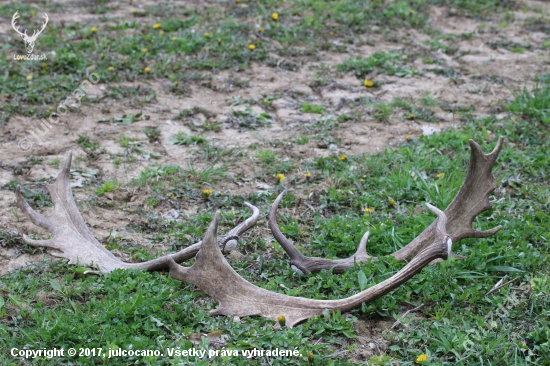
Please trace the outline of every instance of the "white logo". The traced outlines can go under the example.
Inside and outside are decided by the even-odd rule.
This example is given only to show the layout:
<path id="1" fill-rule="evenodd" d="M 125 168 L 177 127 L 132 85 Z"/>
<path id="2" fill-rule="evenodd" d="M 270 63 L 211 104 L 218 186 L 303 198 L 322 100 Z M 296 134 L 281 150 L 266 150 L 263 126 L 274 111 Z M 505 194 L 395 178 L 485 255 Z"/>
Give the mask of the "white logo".
<path id="1" fill-rule="evenodd" d="M 23 38 L 25 44 L 26 52 L 27 50 L 27 55 L 26 59 L 30 58 L 34 48 L 36 40 L 37 40 L 38 36 L 42 33 L 45 28 L 47 24 L 49 19 L 47 15 L 48 14 L 44 14 L 45 21 L 42 26 L 42 28 L 38 31 L 34 29 L 32 36 L 27 35 L 27 30 L 24 32 L 19 31 L 20 26 L 16 26 L 16 21 L 19 17 L 17 10 L 12 19 L 12 26 L 15 31 Z"/>

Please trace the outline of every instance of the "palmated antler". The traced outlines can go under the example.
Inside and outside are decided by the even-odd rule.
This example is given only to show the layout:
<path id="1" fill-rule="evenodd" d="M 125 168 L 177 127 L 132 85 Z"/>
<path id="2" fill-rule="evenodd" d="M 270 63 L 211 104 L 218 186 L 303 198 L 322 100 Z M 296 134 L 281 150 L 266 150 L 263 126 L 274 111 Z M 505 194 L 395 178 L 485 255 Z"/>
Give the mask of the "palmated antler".
<path id="1" fill-rule="evenodd" d="M 87 271 L 86 273 L 110 272 L 118 268 L 131 268 L 142 269 L 151 271 L 166 268 L 170 259 L 179 263 L 194 257 L 201 247 L 201 242 L 196 243 L 178 252 L 149 261 L 140 263 L 127 263 L 120 260 L 100 244 L 89 230 L 74 201 L 70 186 L 70 168 L 72 156 L 70 151 L 61 171 L 53 184 L 46 184 L 54 205 L 54 212 L 48 216 L 43 216 L 34 211 L 22 196 L 20 186 L 15 190 L 20 209 L 29 216 L 33 223 L 51 232 L 53 236 L 47 240 L 34 240 L 24 235 L 23 238 L 26 243 L 36 247 L 41 246 L 56 249 L 50 253 L 58 257 L 69 259 L 69 264 L 80 264 L 95 267 L 99 271 Z M 255 225 L 259 217 L 259 209 L 248 203 L 244 202 L 252 211 L 252 215 L 246 220 L 219 238 L 218 243 L 223 250 L 235 247 L 238 237 Z"/>
<path id="2" fill-rule="evenodd" d="M 479 231 L 472 228 L 472 223 L 476 216 L 492 207 L 489 197 L 496 187 L 492 170 L 503 144 L 503 137 L 500 137 L 494 150 L 488 154 L 483 153 L 480 146 L 473 140 L 469 141 L 471 152 L 470 165 L 466 178 L 457 194 L 451 203 L 444 211 L 448 219 L 447 230 L 454 244 L 464 238 L 476 238 L 487 237 L 499 231 L 501 226 L 485 231 Z M 363 237 L 355 254 L 348 258 L 333 260 L 315 257 L 307 257 L 297 250 L 291 241 L 280 231 L 276 218 L 276 212 L 279 204 L 287 191 L 283 191 L 277 198 L 272 206 L 269 218 L 269 226 L 275 238 L 289 256 L 291 265 L 296 272 L 311 273 L 332 269 L 336 273 L 341 273 L 346 269 L 354 266 L 354 262 L 363 262 L 371 258 L 366 252 L 366 239 L 368 231 Z M 408 261 L 433 242 L 437 220 L 427 228 L 409 244 L 392 254 L 398 262 Z"/>
<path id="3" fill-rule="evenodd" d="M 403 284 L 433 260 L 439 258 L 444 259 L 448 257 L 452 243 L 445 229 L 447 220 L 445 214 L 440 210 L 426 203 L 428 208 L 438 216 L 434 228 L 435 239 L 432 244 L 425 248 L 404 267 L 394 275 L 378 284 L 350 297 L 339 300 L 316 300 L 299 297 L 293 297 L 269 291 L 258 287 L 250 283 L 240 276 L 229 264 L 222 254 L 217 243 L 216 234 L 219 218 L 218 212 L 209 227 L 195 262 L 191 267 L 183 267 L 169 259 L 170 274 L 172 278 L 187 282 L 195 285 L 219 302 L 219 307 L 210 313 L 214 315 L 239 316 L 262 316 L 275 320 L 281 315 L 285 317 L 285 323 L 289 328 L 304 320 L 316 315 L 321 315 L 324 310 L 335 311 L 347 311 L 357 307 L 363 303 L 373 301 Z"/>

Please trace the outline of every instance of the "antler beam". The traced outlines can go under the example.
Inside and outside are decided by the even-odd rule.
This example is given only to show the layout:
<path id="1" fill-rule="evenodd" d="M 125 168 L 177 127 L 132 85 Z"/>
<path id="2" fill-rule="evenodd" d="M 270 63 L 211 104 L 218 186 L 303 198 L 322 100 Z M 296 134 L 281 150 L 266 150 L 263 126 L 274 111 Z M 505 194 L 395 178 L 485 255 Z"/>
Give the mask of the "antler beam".
<path id="1" fill-rule="evenodd" d="M 492 170 L 503 144 L 503 137 L 500 137 L 494 150 L 488 154 L 484 154 L 480 146 L 475 141 L 470 140 L 471 155 L 469 169 L 465 180 L 456 196 L 444 212 L 448 219 L 447 230 L 454 244 L 464 238 L 476 238 L 487 237 L 499 231 L 501 226 L 485 231 L 479 231 L 472 228 L 472 223 L 476 216 L 492 207 L 489 197 L 496 187 Z M 297 250 L 291 241 L 284 236 L 277 223 L 276 212 L 279 204 L 287 191 L 283 191 L 273 203 L 269 218 L 269 226 L 275 238 L 289 256 L 291 265 L 295 271 L 305 273 L 313 273 L 331 269 L 336 273 L 340 273 L 348 268 L 353 267 L 355 262 L 364 262 L 370 259 L 376 259 L 366 254 L 366 240 L 368 236 L 368 231 L 362 238 L 356 253 L 349 258 L 333 260 L 315 257 L 307 257 Z M 408 261 L 434 241 L 436 222 L 434 222 L 409 244 L 392 254 L 398 262 Z"/>
<path id="2" fill-rule="evenodd" d="M 167 268 L 169 258 L 177 262 L 182 262 L 195 256 L 201 247 L 201 242 L 196 243 L 176 253 L 145 262 L 139 263 L 127 263 L 120 260 L 98 242 L 88 228 L 74 201 L 70 186 L 70 170 L 72 155 L 70 151 L 61 171 L 53 184 L 47 184 L 47 188 L 54 203 L 54 209 L 52 214 L 48 216 L 42 216 L 32 209 L 22 196 L 20 186 L 16 190 L 17 201 L 20 209 L 27 214 L 33 223 L 51 232 L 53 236 L 47 240 L 34 240 L 24 235 L 23 238 L 26 243 L 36 247 L 40 246 L 53 248 L 52 255 L 68 259 L 70 264 L 81 264 L 96 267 L 98 271 L 87 271 L 86 273 L 110 272 L 118 268 L 134 268 L 152 271 Z M 246 220 L 219 238 L 218 243 L 224 251 L 230 244 L 233 248 L 238 237 L 255 225 L 259 217 L 259 209 L 245 201 L 246 206 L 252 210 L 252 215 Z"/>
<path id="3" fill-rule="evenodd" d="M 262 316 L 276 320 L 282 315 L 288 327 L 292 327 L 296 324 L 315 315 L 321 315 L 324 310 L 335 311 L 347 311 L 359 306 L 363 303 L 373 301 L 403 284 L 433 260 L 439 258 L 444 259 L 448 257 L 452 243 L 450 238 L 445 229 L 447 220 L 445 214 L 440 210 L 426 203 L 428 208 L 438 216 L 434 228 L 435 239 L 432 244 L 423 249 L 412 261 L 394 275 L 380 283 L 357 294 L 341 300 L 316 300 L 299 297 L 294 297 L 272 292 L 258 287 L 250 283 L 243 278 L 234 270 L 223 256 L 217 244 L 216 233 L 220 215 L 216 214 L 207 232 L 195 262 L 191 267 L 183 267 L 169 259 L 170 276 L 175 279 L 187 282 L 195 285 L 219 302 L 219 307 L 211 312 L 212 315 L 241 316 Z"/>

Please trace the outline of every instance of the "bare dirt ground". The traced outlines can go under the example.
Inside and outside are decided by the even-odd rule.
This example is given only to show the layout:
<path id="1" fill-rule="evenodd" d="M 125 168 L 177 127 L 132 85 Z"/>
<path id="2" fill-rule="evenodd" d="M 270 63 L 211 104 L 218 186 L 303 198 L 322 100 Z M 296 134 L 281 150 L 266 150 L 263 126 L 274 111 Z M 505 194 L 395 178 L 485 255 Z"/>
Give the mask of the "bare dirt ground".
<path id="1" fill-rule="evenodd" d="M 542 31 L 530 31 L 521 25 L 525 19 L 539 15 L 532 10 L 515 10 L 512 15 L 515 20 L 504 28 L 490 21 L 482 22 L 458 15 L 447 8 L 433 7 L 431 12 L 432 28 L 446 34 L 474 33 L 477 37 L 456 42 L 457 51 L 452 58 L 443 52 L 430 49 L 422 42 L 430 38 L 414 30 L 369 35 L 369 45 L 347 45 L 344 53 L 322 52 L 295 69 L 254 64 L 244 72 L 224 71 L 210 75 L 210 81 L 189 84 L 186 96 L 178 97 L 169 92 L 169 81 L 157 80 L 141 84 L 156 91 L 156 101 L 138 107 L 129 98 L 116 100 L 105 97 L 108 89 L 114 86 L 100 81 L 88 95 L 89 99 L 102 99 L 95 103 L 85 103 L 73 109 L 43 137 L 43 144 L 34 143 L 30 151 L 24 151 L 17 145 L 21 138 L 29 137 L 29 130 L 38 126 L 37 120 L 15 115 L 6 126 L 0 126 L 0 187 L 14 180 L 22 183 L 54 178 L 60 169 L 47 163 L 56 157 L 64 161 L 67 151 L 73 151 L 75 166 L 82 169 L 100 171 L 104 180 L 113 179 L 123 183 L 138 176 L 141 170 L 153 164 L 174 164 L 184 166 L 198 148 L 168 144 L 176 132 L 192 133 L 187 122 L 173 119 L 184 108 L 203 107 L 210 115 L 196 114 L 190 121 L 199 126 L 207 119 L 225 124 L 220 132 L 207 131 L 203 135 L 214 143 L 228 148 L 235 147 L 246 151 L 249 146 L 273 146 L 278 155 L 305 160 L 335 154 L 374 154 L 411 136 L 434 133 L 461 125 L 460 116 L 444 106 L 475 106 L 474 115 L 498 114 L 501 102 L 512 97 L 513 91 L 531 83 L 535 75 L 548 71 L 549 55 L 540 45 L 548 35 Z M 369 98 L 376 102 L 390 102 L 395 98 L 419 99 L 425 93 L 440 101 L 434 109 L 435 122 L 419 122 L 405 118 L 397 108 L 388 120 L 381 121 L 373 116 L 373 111 L 366 109 L 360 117 L 340 124 L 329 133 L 339 143 L 331 147 L 314 138 L 303 145 L 289 143 L 318 119 L 319 115 L 301 112 L 300 105 L 305 101 L 325 106 L 331 112 L 346 113 L 351 102 L 360 98 Z M 349 74 L 332 74 L 329 82 L 319 86 L 315 81 L 317 76 L 352 56 L 371 56 L 374 52 L 389 50 L 425 55 L 440 61 L 439 68 L 455 69 L 456 77 L 449 77 L 433 71 L 433 65 L 424 64 L 420 56 L 412 64 L 421 74 L 410 78 L 375 75 L 381 86 L 375 89 L 366 88 L 360 80 Z M 282 94 L 266 110 L 257 105 L 251 107 L 256 113 L 267 112 L 274 118 L 269 127 L 246 131 L 231 128 L 227 121 L 232 111 L 246 108 L 247 104 L 232 106 L 236 102 L 274 94 Z M 4 189 L 0 193 L 0 230 L 27 234 L 47 234 L 29 221 L 17 207 L 14 192 Z M 83 216 L 96 237 L 105 237 L 111 229 L 122 230 L 133 220 L 115 208 L 86 207 Z M 139 158 L 131 164 L 114 165 L 108 154 L 120 154 L 125 150 L 117 142 L 122 134 L 144 140 L 143 147 L 162 156 L 157 160 Z M 22 254 L 0 247 L 0 275 L 47 256 L 43 250 Z M 92 159 L 76 142 L 77 135 L 89 135 L 100 142 L 105 151 Z M 128 125 L 114 126 L 97 121 L 118 115 L 139 113 L 149 116 Z M 535 46 L 516 54 L 505 47 L 489 46 L 502 39 Z M 243 179 L 240 187 L 229 181 L 217 184 L 220 190 L 230 189 L 245 192 L 254 190 L 254 182 Z M 148 143 L 142 129 L 161 125 L 160 142 Z M 232 167 L 232 171 L 248 179 L 255 175 L 254 164 Z M 549 2 L 526 1 L 528 8 L 550 9 Z M 85 199 L 90 190 L 75 189 L 76 201 Z M 44 159 L 39 163 L 19 170 L 30 157 Z M 71 19 L 92 16 L 80 14 L 64 14 Z M 51 14 L 52 23 L 60 21 L 59 14 Z M 134 237 L 137 242 L 147 242 L 144 238 Z M 5 24 L 0 31 L 9 32 Z M 121 6 L 119 12 L 130 11 Z M 341 40 L 335 39 L 334 44 L 342 44 Z"/>

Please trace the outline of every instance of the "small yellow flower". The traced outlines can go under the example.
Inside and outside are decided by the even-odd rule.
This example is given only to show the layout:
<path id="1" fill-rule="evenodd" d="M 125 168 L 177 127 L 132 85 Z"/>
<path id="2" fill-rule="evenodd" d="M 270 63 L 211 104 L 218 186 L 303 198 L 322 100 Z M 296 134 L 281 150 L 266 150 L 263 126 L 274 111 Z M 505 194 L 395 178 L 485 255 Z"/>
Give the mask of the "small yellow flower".
<path id="1" fill-rule="evenodd" d="M 285 175 L 281 173 L 279 173 L 278 175 L 277 173 L 277 178 L 279 181 L 280 182 L 284 181 L 285 179 Z"/>
<path id="2" fill-rule="evenodd" d="M 50 106 L 49 109 L 51 112 L 53 109 L 53 107 Z"/>
<path id="3" fill-rule="evenodd" d="M 412 113 L 410 113 L 408 118 L 412 120 L 413 119 L 415 119 L 415 115 Z"/>
<path id="4" fill-rule="evenodd" d="M 177 80 L 173 83 L 176 85 L 180 84 L 179 83 Z"/>
<path id="5" fill-rule="evenodd" d="M 365 179 L 361 178 L 359 180 L 360 184 L 361 183 L 365 182 Z"/>
<path id="6" fill-rule="evenodd" d="M 149 67 L 147 67 L 143 70 L 147 73 L 150 73 L 151 72 L 151 68 Z"/>
<path id="7" fill-rule="evenodd" d="M 209 34 L 208 32 L 204 34 L 204 36 L 205 38 L 209 38 L 211 36 L 210 33 Z"/>
<path id="8" fill-rule="evenodd" d="M 235 1 L 237 4 L 240 3 L 240 0 L 235 0 Z"/>
<path id="9" fill-rule="evenodd" d="M 339 156 L 339 160 L 342 161 L 348 160 L 347 159 L 347 155 L 345 154 L 343 154 Z"/>
<path id="10" fill-rule="evenodd" d="M 160 35 L 163 35 L 165 33 L 164 30 L 161 29 L 159 32 Z"/>
<path id="11" fill-rule="evenodd" d="M 131 12 L 133 14 L 134 14 L 138 11 L 136 9 L 132 9 Z"/>
<path id="12" fill-rule="evenodd" d="M 279 315 L 277 319 L 280 325 L 283 326 L 285 325 L 286 321 L 286 319 L 284 315 Z"/>
<path id="13" fill-rule="evenodd" d="M 260 33 L 264 32 L 264 28 L 261 27 L 258 29 Z"/>
<path id="14" fill-rule="evenodd" d="M 100 53 L 100 57 L 104 57 L 104 53 Z"/>
<path id="15" fill-rule="evenodd" d="M 153 25 L 153 28 L 155 29 L 159 29 L 163 26 L 159 23 L 157 23 Z"/>
<path id="16" fill-rule="evenodd" d="M 410 8 L 410 13 L 413 14 L 415 13 L 415 10 L 411 9 Z"/>
<path id="17" fill-rule="evenodd" d="M 93 27 L 89 30 L 93 33 L 97 32 L 97 28 L 95 27 Z"/>
<path id="18" fill-rule="evenodd" d="M 171 40 L 174 41 L 177 39 L 174 35 L 172 38 L 171 36 Z"/>
<path id="19" fill-rule="evenodd" d="M 428 357 L 427 356 L 426 354 L 420 354 L 416 360 L 416 362 L 426 362 Z"/>
<path id="20" fill-rule="evenodd" d="M 148 49 L 146 48 L 142 48 L 141 52 L 142 51 L 144 53 L 148 52 Z"/>
<path id="21" fill-rule="evenodd" d="M 208 189 L 204 189 L 206 190 L 202 190 L 204 191 L 202 192 L 204 196 L 208 197 L 209 196 L 212 194 L 212 190 Z"/>
<path id="22" fill-rule="evenodd" d="M 112 66 L 111 66 L 107 68 L 109 69 L 107 70 L 112 71 L 116 69 Z"/>
<path id="23" fill-rule="evenodd" d="M 405 137 L 405 141 L 408 141 L 412 139 L 412 136 L 410 135 L 408 135 Z"/>
<path id="24" fill-rule="evenodd" d="M 374 209 L 367 207 L 364 209 L 365 214 L 366 213 L 374 213 L 375 211 Z"/>
<path id="25" fill-rule="evenodd" d="M 102 245 L 104 246 L 102 247 L 107 248 L 107 245 L 105 244 Z"/>
<path id="26" fill-rule="evenodd" d="M 445 175 L 445 173 L 440 173 L 436 175 L 437 179 L 440 179 L 444 177 Z"/>
<path id="27" fill-rule="evenodd" d="M 314 360 L 314 356 L 312 352 L 308 352 L 308 360 L 309 362 L 313 362 Z"/>
<path id="28" fill-rule="evenodd" d="M 32 80 L 33 76 L 33 74 L 31 73 L 26 76 L 26 80 L 28 81 Z"/>
<path id="29" fill-rule="evenodd" d="M 374 86 L 374 82 L 370 80 L 366 79 L 365 81 L 364 79 L 364 86 L 369 87 L 370 87 Z"/>
<path id="30" fill-rule="evenodd" d="M 312 173 L 306 173 L 305 176 L 306 179 L 310 179 L 312 175 L 310 174 Z"/>
<path id="31" fill-rule="evenodd" d="M 278 20 L 278 17 L 279 19 L 278 13 L 274 12 L 273 14 L 272 12 L 272 19 L 274 20 Z"/>
<path id="32" fill-rule="evenodd" d="M 389 197 L 388 202 L 390 206 L 395 206 L 396 202 L 396 201 L 390 198 Z"/>
<path id="33" fill-rule="evenodd" d="M 218 43 L 221 44 L 223 43 L 222 39 L 218 39 Z"/>
<path id="34" fill-rule="evenodd" d="M 43 62 L 42 61 L 41 65 L 43 68 L 47 67 L 47 63 Z"/>
<path id="35" fill-rule="evenodd" d="M 253 50 L 257 47 L 253 44 L 249 44 L 248 47 L 250 50 Z"/>
<path id="36" fill-rule="evenodd" d="M 328 33 L 332 36 L 334 35 L 334 32 L 333 33 L 332 31 Z"/>

